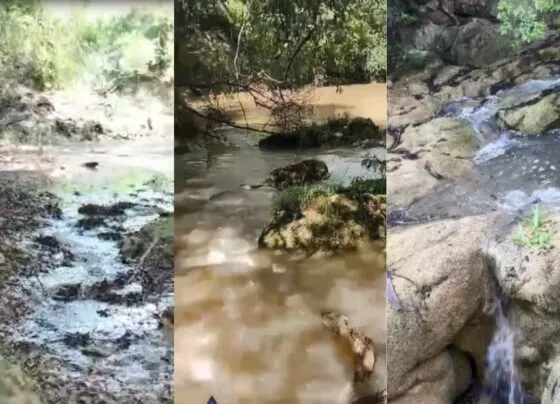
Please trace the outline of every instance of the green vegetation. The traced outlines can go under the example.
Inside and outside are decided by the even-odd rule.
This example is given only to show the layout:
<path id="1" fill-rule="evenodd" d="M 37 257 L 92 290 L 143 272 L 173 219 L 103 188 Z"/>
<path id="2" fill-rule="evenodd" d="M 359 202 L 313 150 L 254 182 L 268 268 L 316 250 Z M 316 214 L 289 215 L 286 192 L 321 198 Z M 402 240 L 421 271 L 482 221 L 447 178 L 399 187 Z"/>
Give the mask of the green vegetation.
<path id="1" fill-rule="evenodd" d="M 351 197 L 358 197 L 363 194 L 382 195 L 386 194 L 386 178 L 374 179 L 358 178 L 354 178 L 349 185 L 340 183 L 329 182 L 297 187 L 289 187 L 277 194 L 273 202 L 273 211 L 275 215 L 282 212 L 288 216 L 295 217 L 310 204 L 319 198 L 324 197 L 329 197 L 334 195 L 341 194 Z"/>
<path id="2" fill-rule="evenodd" d="M 270 110 L 274 123 L 280 122 L 284 131 L 291 131 L 305 125 L 307 101 L 297 100 L 288 90 L 299 89 L 308 86 L 337 85 L 385 80 L 387 48 L 386 31 L 386 0 L 336 0 L 329 2 L 314 0 L 285 1 L 281 0 L 259 1 L 235 0 L 176 0 L 176 63 L 177 69 L 176 86 L 186 89 L 174 102 L 182 108 L 178 113 L 179 135 L 188 140 L 202 134 L 211 139 L 214 133 L 205 120 L 186 103 L 194 97 L 203 97 L 220 93 L 246 92 L 255 100 L 256 104 Z M 218 119 L 221 123 L 232 124 L 226 119 Z M 253 130 L 257 128 L 239 128 Z"/>
<path id="3" fill-rule="evenodd" d="M 560 3 L 556 0 L 500 0 L 498 5 L 499 9 L 498 17 L 502 23 L 501 28 L 505 34 L 513 34 L 519 44 L 523 44 L 530 43 L 536 40 L 543 39 L 547 33 L 548 27 L 554 18 L 556 14 L 560 13 Z"/>
<path id="4" fill-rule="evenodd" d="M 31 0 L 21 1 L 7 1 L 0 4 L 0 64 L 1 90 L 6 91 L 16 84 L 22 84 L 39 91 L 84 85 L 104 91 L 121 90 L 126 84 L 152 78 L 172 75 L 173 68 L 172 51 L 173 16 L 171 12 L 136 9 L 129 13 L 102 19 L 88 18 L 87 3 L 79 6 L 69 3 L 70 15 L 66 18 L 53 12 L 51 7 L 58 4 Z"/>
<path id="5" fill-rule="evenodd" d="M 545 38 L 557 22 L 560 11 L 560 3 L 556 0 L 497 0 L 497 10 L 493 9 L 482 10 L 476 17 L 493 19 L 497 16 L 502 34 L 511 39 L 512 45 L 519 47 Z M 389 2 L 388 17 L 388 32 L 389 40 L 392 45 L 388 57 L 388 64 L 391 75 L 400 70 L 408 71 L 413 70 L 422 70 L 425 65 L 422 54 L 414 51 L 410 42 L 410 29 L 420 24 L 428 13 L 435 14 L 439 13 L 441 18 L 447 18 L 438 7 L 438 2 L 425 0 L 396 0 Z M 483 2 L 475 6 L 483 6 Z M 454 28 L 450 28 L 447 32 L 451 32 Z"/>
<path id="6" fill-rule="evenodd" d="M 516 243 L 524 247 L 530 248 L 543 249 L 549 247 L 552 239 L 552 234 L 550 233 L 548 221 L 543 219 L 539 206 L 538 205 L 533 208 L 531 219 L 526 221 L 526 223 L 519 225 L 518 229 L 513 239 Z"/>
<path id="7" fill-rule="evenodd" d="M 204 90 L 206 85 L 222 91 L 236 91 L 255 81 L 261 81 L 271 87 L 294 88 L 320 81 L 340 83 L 359 82 L 384 79 L 386 70 L 386 2 L 379 0 L 337 0 L 329 2 L 314 0 L 283 1 L 209 0 L 177 0 L 179 11 L 177 18 L 178 75 L 177 80 L 178 85 Z"/>

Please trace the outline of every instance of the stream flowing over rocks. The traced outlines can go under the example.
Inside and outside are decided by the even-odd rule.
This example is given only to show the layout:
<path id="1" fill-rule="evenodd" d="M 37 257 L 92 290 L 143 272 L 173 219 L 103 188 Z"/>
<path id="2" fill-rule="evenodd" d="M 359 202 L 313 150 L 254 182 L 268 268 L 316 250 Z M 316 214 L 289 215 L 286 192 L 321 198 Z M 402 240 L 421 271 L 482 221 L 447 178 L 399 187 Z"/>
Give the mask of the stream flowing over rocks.
<path id="1" fill-rule="evenodd" d="M 37 95 L 26 93 L 2 106 L 3 132 L 18 136 L 19 144 L 10 148 L 0 161 L 3 173 L 17 173 L 22 180 L 14 180 L 12 186 L 17 187 L 35 172 L 49 179 L 37 187 L 52 196 L 57 212 L 45 219 L 30 232 L 23 233 L 16 247 L 35 259 L 20 264 L 26 267 L 3 286 L 1 339 L 14 350 L 14 355 L 33 382 L 36 392 L 43 403 L 165 403 L 173 401 L 173 346 L 172 337 L 173 315 L 173 164 L 172 117 L 169 106 L 148 92 L 114 99 L 114 107 L 110 112 L 102 108 L 106 98 L 94 94 L 58 93 Z M 37 136 L 43 136 L 41 154 L 31 145 L 38 142 Z M 86 128 L 93 127 L 94 137 L 83 138 Z M 92 126 L 80 116 L 90 117 L 97 123 Z M 18 111 L 22 115 L 17 119 L 12 119 Z"/>
<path id="2" fill-rule="evenodd" d="M 560 319 L 556 300 L 560 290 L 559 263 L 560 168 L 560 43 L 556 35 L 516 56 L 477 69 L 449 65 L 392 85 L 389 96 L 390 111 L 388 125 L 391 146 L 388 156 L 388 199 L 391 203 L 388 219 L 388 271 L 393 293 L 387 304 L 388 330 L 388 396 L 391 403 L 551 403 L 558 399 L 556 388 Z M 549 238 L 548 248 L 539 250 L 520 245 L 515 240 L 537 207 L 546 223 Z"/>

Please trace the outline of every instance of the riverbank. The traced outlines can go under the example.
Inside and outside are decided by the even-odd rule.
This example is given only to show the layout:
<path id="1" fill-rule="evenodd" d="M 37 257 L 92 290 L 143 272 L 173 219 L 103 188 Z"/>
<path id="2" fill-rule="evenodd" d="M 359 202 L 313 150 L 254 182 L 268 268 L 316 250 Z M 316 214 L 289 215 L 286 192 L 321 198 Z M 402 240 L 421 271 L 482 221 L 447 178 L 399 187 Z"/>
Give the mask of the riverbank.
<path id="1" fill-rule="evenodd" d="M 473 403 L 510 393 L 518 400 L 552 400 L 550 386 L 557 374 L 549 370 L 549 364 L 555 363 L 558 352 L 550 347 L 558 342 L 551 332 L 560 326 L 552 319 L 550 302 L 559 284 L 554 271 L 545 276 L 545 268 L 559 263 L 554 247 L 557 243 L 556 219 L 559 209 L 560 185 L 556 171 L 559 163 L 557 152 L 560 112 L 558 108 L 560 43 L 556 34 L 528 48 L 516 55 L 482 67 L 448 65 L 435 67 L 390 84 L 388 133 L 392 138 L 388 156 L 388 199 L 390 203 L 388 241 L 388 260 L 393 290 L 387 306 L 389 347 L 388 395 L 391 403 L 405 403 L 414 398 L 415 402 L 448 404 L 469 398 Z M 529 240 L 542 230 L 544 241 L 540 244 Z M 527 220 L 538 223 L 528 227 Z"/>

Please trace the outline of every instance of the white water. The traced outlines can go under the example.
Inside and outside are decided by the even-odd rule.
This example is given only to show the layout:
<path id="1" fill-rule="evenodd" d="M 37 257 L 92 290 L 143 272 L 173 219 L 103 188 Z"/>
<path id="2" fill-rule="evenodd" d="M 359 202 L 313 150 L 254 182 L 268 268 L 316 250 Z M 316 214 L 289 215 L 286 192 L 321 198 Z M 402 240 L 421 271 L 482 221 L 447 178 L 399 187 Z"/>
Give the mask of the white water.
<path id="1" fill-rule="evenodd" d="M 504 313 L 502 303 L 497 299 L 494 311 L 494 316 L 496 324 L 496 330 L 492 340 L 487 349 L 487 370 L 489 375 L 491 386 L 490 394 L 491 403 L 496 404 L 523 404 L 523 396 L 520 383 L 516 373 L 515 364 L 514 333 Z"/>

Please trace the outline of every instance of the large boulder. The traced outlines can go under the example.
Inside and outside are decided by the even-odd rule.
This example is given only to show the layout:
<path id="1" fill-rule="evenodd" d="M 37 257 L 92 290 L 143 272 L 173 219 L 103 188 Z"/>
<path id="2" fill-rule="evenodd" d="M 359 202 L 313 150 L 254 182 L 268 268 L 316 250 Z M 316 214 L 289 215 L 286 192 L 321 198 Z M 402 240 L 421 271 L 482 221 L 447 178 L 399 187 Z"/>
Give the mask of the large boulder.
<path id="1" fill-rule="evenodd" d="M 395 297 L 389 292 L 387 305 L 388 349 L 388 397 L 393 399 L 414 387 L 418 382 L 437 379 L 424 376 L 420 379 L 412 376 L 418 367 L 444 352 L 469 326 L 486 317 L 486 307 L 489 297 L 489 280 L 485 258 L 480 251 L 486 235 L 492 225 L 493 217 L 485 215 L 466 218 L 456 221 L 442 221 L 391 231 L 388 238 L 388 267 L 393 273 L 392 285 Z M 454 387 L 440 385 L 442 397 L 457 391 Z M 484 357 L 477 357 L 477 361 L 483 366 Z M 396 305 L 395 296 L 399 299 Z"/>
<path id="2" fill-rule="evenodd" d="M 489 244 L 488 252 L 495 261 L 495 270 L 497 279 L 504 293 L 511 300 L 508 315 L 512 327 L 515 331 L 514 347 L 516 354 L 516 365 L 521 381 L 526 389 L 540 396 L 545 388 L 546 379 L 550 370 L 550 363 L 560 356 L 560 349 L 557 344 L 560 331 L 560 274 L 560 215 L 553 215 L 545 218 L 548 227 L 545 231 L 551 236 L 546 248 L 539 249 L 521 245 L 517 241 L 520 229 L 530 227 L 529 223 L 503 227 L 494 229 L 497 235 Z"/>
<path id="3" fill-rule="evenodd" d="M 415 387 L 402 394 L 390 400 L 390 404 L 446 404 L 454 402 L 455 398 L 467 390 L 473 377 L 468 359 L 465 354 L 454 348 L 444 350 L 435 356 L 420 364 L 408 374 L 405 383 Z"/>
<path id="4" fill-rule="evenodd" d="M 485 66 L 511 55 L 513 41 L 509 38 L 502 36 L 499 30 L 499 25 L 482 18 L 474 18 L 466 24 L 459 26 L 439 25 L 431 22 L 420 26 L 412 37 L 413 41 L 410 45 L 417 51 L 424 51 L 436 54 L 441 60 L 453 65 L 464 65 Z"/>
<path id="5" fill-rule="evenodd" d="M 459 28 L 456 36 L 450 50 L 449 59 L 453 64 L 462 65 L 470 64 L 477 66 L 484 66 L 493 63 L 510 55 L 512 51 L 512 46 L 513 42 L 508 38 L 501 35 L 498 24 L 494 24 L 484 19 L 475 18 Z"/>

